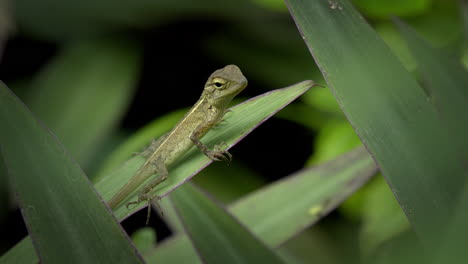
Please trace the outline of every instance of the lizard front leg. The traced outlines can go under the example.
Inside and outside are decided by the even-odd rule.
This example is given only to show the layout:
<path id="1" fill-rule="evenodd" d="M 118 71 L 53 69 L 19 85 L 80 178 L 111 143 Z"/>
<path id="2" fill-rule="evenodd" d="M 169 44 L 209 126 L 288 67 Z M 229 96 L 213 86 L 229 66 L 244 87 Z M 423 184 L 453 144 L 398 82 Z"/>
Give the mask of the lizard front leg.
<path id="1" fill-rule="evenodd" d="M 198 126 L 196 130 L 191 134 L 190 138 L 195 145 L 210 159 L 215 161 L 219 161 L 223 160 L 229 163 L 232 159 L 232 155 L 226 150 L 223 150 L 222 147 L 226 144 L 222 142 L 222 143 L 215 145 L 213 149 L 211 150 L 204 144 L 200 141 L 200 139 L 206 130 L 209 129 L 210 125 L 208 124 L 203 124 L 199 126 Z"/>

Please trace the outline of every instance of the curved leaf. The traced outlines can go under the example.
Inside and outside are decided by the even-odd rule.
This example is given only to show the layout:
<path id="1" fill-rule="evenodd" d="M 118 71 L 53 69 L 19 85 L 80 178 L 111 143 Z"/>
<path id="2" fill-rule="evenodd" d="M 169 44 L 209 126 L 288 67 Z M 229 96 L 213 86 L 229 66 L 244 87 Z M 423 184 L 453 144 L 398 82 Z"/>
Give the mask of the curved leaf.
<path id="1" fill-rule="evenodd" d="M 259 240 L 243 226 L 232 216 L 191 184 L 185 184 L 171 194 L 171 199 L 193 244 L 197 248 L 201 258 L 207 263 L 284 263 L 275 253 Z"/>
<path id="2" fill-rule="evenodd" d="M 122 261 L 126 263 L 139 263 L 143 261 L 136 252 L 126 234 L 97 194 L 77 163 L 69 157 L 54 135 L 35 119 L 29 111 L 8 89 L 4 84 L 0 82 L 0 123 L 2 128 L 0 132 L 0 152 L 5 162 L 7 173 L 17 195 L 28 228 L 41 261 L 45 263 L 92 263 L 96 262 L 105 263 L 114 263 Z M 26 251 L 32 249 L 22 242 L 22 248 Z"/>
<path id="3" fill-rule="evenodd" d="M 375 159 L 398 201 L 418 234 L 426 244 L 438 245 L 436 231 L 442 230 L 453 211 L 455 202 L 466 179 L 467 171 L 463 166 L 468 158 L 459 150 L 459 143 L 465 139 L 446 129 L 429 95 L 425 91 L 412 77 L 349 2 L 344 0 L 315 1 L 297 0 L 288 0 L 289 9 L 309 48 L 340 105 L 364 144 Z"/>

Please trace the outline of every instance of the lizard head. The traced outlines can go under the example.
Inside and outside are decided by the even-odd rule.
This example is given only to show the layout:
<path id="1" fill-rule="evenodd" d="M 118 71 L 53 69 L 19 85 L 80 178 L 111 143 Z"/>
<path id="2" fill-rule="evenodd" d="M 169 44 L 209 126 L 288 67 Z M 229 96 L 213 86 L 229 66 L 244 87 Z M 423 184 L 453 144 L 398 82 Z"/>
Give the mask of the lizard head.
<path id="1" fill-rule="evenodd" d="M 211 74 L 206 83 L 203 94 L 213 102 L 213 103 L 218 104 L 226 105 L 239 93 L 247 86 L 247 80 L 244 76 L 241 71 L 237 66 L 233 65 L 228 65 L 223 68 L 217 70 Z"/>

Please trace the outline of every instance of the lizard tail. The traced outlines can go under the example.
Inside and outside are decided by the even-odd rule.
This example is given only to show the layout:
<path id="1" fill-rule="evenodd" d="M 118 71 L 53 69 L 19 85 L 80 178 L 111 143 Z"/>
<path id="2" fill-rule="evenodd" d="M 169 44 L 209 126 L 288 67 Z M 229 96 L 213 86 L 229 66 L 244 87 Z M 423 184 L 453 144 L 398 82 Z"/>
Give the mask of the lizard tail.
<path id="1" fill-rule="evenodd" d="M 153 170 L 148 166 L 145 163 L 136 173 L 111 199 L 108 203 L 108 204 L 111 209 L 115 209 L 118 206 L 136 190 L 152 173 L 153 175 Z"/>

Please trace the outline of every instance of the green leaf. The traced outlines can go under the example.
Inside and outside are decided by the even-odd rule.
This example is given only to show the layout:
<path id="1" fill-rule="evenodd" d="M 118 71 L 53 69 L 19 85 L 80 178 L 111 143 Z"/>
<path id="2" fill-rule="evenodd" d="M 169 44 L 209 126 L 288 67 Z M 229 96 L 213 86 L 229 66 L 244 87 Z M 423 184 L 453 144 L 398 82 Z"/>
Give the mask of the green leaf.
<path id="1" fill-rule="evenodd" d="M 385 42 L 396 56 L 400 59 L 401 62 L 409 72 L 413 73 L 417 67 L 416 63 L 413 58 L 405 41 L 399 32 L 394 24 L 390 22 L 380 23 L 375 25 L 374 28 L 379 35 Z"/>
<path id="2" fill-rule="evenodd" d="M 253 0 L 253 2 L 257 3 L 259 6 L 270 9 L 273 11 L 283 11 L 283 12 L 287 11 L 287 9 L 283 1 L 279 0 Z"/>
<path id="3" fill-rule="evenodd" d="M 67 45 L 62 52 L 49 63 L 35 78 L 31 83 L 29 93 L 25 99 L 27 105 L 57 136 L 71 154 L 85 167 L 92 161 L 93 155 L 102 145 L 102 141 L 106 139 L 124 113 L 127 106 L 131 99 L 139 70 L 140 58 L 137 46 L 122 39 L 99 39 L 79 42 Z"/>
<path id="4" fill-rule="evenodd" d="M 463 34 L 462 39 L 463 37 L 462 54 L 462 62 L 466 70 L 467 68 L 468 70 L 468 3 L 465 1 L 459 1 L 460 10 L 461 16 L 463 20 Z"/>
<path id="5" fill-rule="evenodd" d="M 38 263 L 38 259 L 35 253 L 33 245 L 30 237 L 26 237 L 21 241 L 13 248 L 0 257 L 0 263 L 4 264 L 15 263 Z"/>
<path id="6" fill-rule="evenodd" d="M 266 184 L 266 180 L 249 168 L 239 163 L 234 163 L 230 164 L 227 170 L 225 164 L 219 163 L 215 163 L 203 171 L 195 178 L 193 178 L 193 183 L 202 189 L 207 191 L 221 203 L 229 203 L 257 189 Z M 223 178 L 219 176 L 223 174 Z"/>
<path id="7" fill-rule="evenodd" d="M 69 157 L 62 146 L 46 127 L 36 120 L 27 109 L 2 82 L 0 88 L 0 152 L 5 163 L 10 181 L 16 192 L 28 228 L 41 261 L 45 263 L 92 263 L 96 262 L 107 263 L 123 262 L 128 263 L 137 263 L 142 262 L 122 229 L 98 195 L 76 162 Z M 21 244 L 27 251 L 31 249 L 27 244 Z"/>
<path id="8" fill-rule="evenodd" d="M 323 89 L 316 89 L 307 93 L 305 97 L 304 96 L 304 101 L 308 104 L 324 112 L 334 114 L 338 116 L 342 116 L 342 112 L 333 96 L 333 95 L 330 90 L 325 87 L 321 88 Z"/>
<path id="9" fill-rule="evenodd" d="M 225 142 L 228 148 L 234 145 L 242 138 L 265 120 L 308 90 L 314 83 L 310 81 L 305 81 L 298 84 L 286 88 L 273 91 L 249 100 L 230 109 L 223 122 L 217 127 L 209 131 L 207 135 L 203 137 L 203 141 L 210 146 L 220 142 Z M 210 164 L 211 160 L 204 155 L 194 147 L 170 168 L 170 176 L 167 180 L 160 184 L 155 192 L 159 197 L 163 197 L 188 180 L 203 168 Z M 96 185 L 96 187 L 105 200 L 111 199 L 118 191 L 133 176 L 136 171 L 145 161 L 144 157 L 137 155 L 128 161 L 120 168 L 112 173 L 100 178 Z M 133 207 L 127 209 L 125 205 L 128 201 L 136 199 L 138 192 L 151 178 L 133 192 L 128 195 L 124 202 L 114 210 L 115 215 L 120 219 L 133 213 L 146 205 L 145 201 Z"/>
<path id="10" fill-rule="evenodd" d="M 452 213 L 454 204 L 466 177 L 466 169 L 462 166 L 467 162 L 458 146 L 466 138 L 458 138 L 457 134 L 447 130 L 434 105 L 425 92 L 405 69 L 348 1 L 339 0 L 323 1 L 287 0 L 291 12 L 309 48 L 341 107 L 363 142 L 376 160 L 399 202 L 417 233 L 426 244 L 436 242 L 437 231 L 441 230 Z"/>
<path id="11" fill-rule="evenodd" d="M 145 228 L 141 228 L 134 232 L 131 236 L 132 240 L 137 248 L 139 252 L 143 253 L 147 251 L 152 249 L 154 244 L 156 244 L 156 233 L 154 229 L 149 227 L 143 227 Z"/>
<path id="12" fill-rule="evenodd" d="M 433 45 L 437 47 L 443 48 L 454 51 L 458 51 L 459 43 L 461 37 L 462 29 L 459 16 L 457 1 L 434 1 L 430 11 L 423 15 L 408 19 L 412 27 L 416 29 L 419 33 Z"/>
<path id="13" fill-rule="evenodd" d="M 458 139 L 457 146 L 465 160 L 465 165 L 468 155 L 468 141 L 465 139 L 468 134 L 468 118 L 466 114 L 468 107 L 468 72 L 461 64 L 457 58 L 449 55 L 442 51 L 434 48 L 403 22 L 397 20 L 396 23 L 407 42 L 411 51 L 414 55 L 419 67 L 418 69 L 422 76 L 424 87 L 429 95 L 431 101 L 434 105 L 444 127 Z M 458 259 L 465 259 L 468 255 L 464 247 L 459 245 L 466 245 L 468 230 L 466 223 L 468 216 L 465 212 L 466 206 L 468 203 L 468 181 L 466 181 L 467 172 L 465 166 L 465 172 L 457 175 L 439 175 L 444 181 L 464 182 L 452 195 L 456 200 L 448 206 L 454 209 L 454 216 L 446 225 L 448 228 L 448 233 L 444 242 L 437 241 L 442 247 L 441 253 L 439 253 L 439 263 L 444 263 L 448 257 L 453 260 L 448 262 L 454 262 Z"/>
<path id="14" fill-rule="evenodd" d="M 3 160 L 0 154 L 0 222 L 1 224 L 5 223 L 6 216 L 8 212 L 10 199 L 9 194 L 7 174 L 6 168 L 4 163 Z"/>
<path id="15" fill-rule="evenodd" d="M 244 223 L 271 246 L 277 246 L 317 221 L 334 209 L 346 198 L 366 182 L 376 171 L 376 167 L 372 159 L 363 148 L 358 148 L 331 161 L 315 167 L 307 168 L 268 186 L 240 200 L 231 206 L 232 212 Z M 264 223 L 259 219 L 265 219 Z"/>
<path id="16" fill-rule="evenodd" d="M 432 259 L 428 258 L 424 253 L 424 248 L 420 240 L 414 232 L 410 229 L 406 230 L 408 231 L 402 233 L 391 239 L 379 246 L 378 250 L 374 251 L 372 255 L 367 257 L 363 263 L 382 264 L 391 264 L 395 263 L 402 264 L 427 263 L 437 263 Z M 446 259 L 441 263 L 457 263 L 457 261 L 450 262 Z"/>
<path id="17" fill-rule="evenodd" d="M 370 255 L 378 246 L 396 236 L 409 229 L 409 223 L 387 184 L 381 176 L 369 185 L 366 194 L 366 198 L 362 207 L 362 227 L 360 231 L 360 238 L 361 248 L 365 256 L 366 255 Z"/>
<path id="18" fill-rule="evenodd" d="M 458 8 L 459 6 L 460 11 L 460 15 L 462 20 L 463 38 L 463 46 L 465 50 L 465 52 L 468 51 L 468 3 L 465 1 L 458 1 L 459 3 Z"/>
<path id="19" fill-rule="evenodd" d="M 468 184 L 465 184 L 464 189 L 457 204 L 457 209 L 453 217 L 448 225 L 448 230 L 447 235 L 444 240 L 440 241 L 440 249 L 437 253 L 437 260 L 433 263 L 456 263 L 468 258 L 468 252 L 466 249 L 466 245 L 468 234 L 468 229 L 466 225 L 468 218 L 468 212 L 466 209 L 468 205 Z"/>
<path id="20" fill-rule="evenodd" d="M 313 156 L 308 162 L 309 165 L 316 164 L 330 160 L 333 158 L 337 157 L 337 156 L 361 145 L 360 141 L 350 124 L 345 120 L 330 120 L 322 126 L 317 136 L 315 144 L 315 151 Z"/>
<path id="21" fill-rule="evenodd" d="M 144 256 L 146 263 L 191 263 L 195 264 L 202 263 L 199 258 L 199 256 L 187 235 L 183 234 L 179 235 L 173 236 L 165 240 L 159 244 L 154 252 L 149 253 Z"/>
<path id="22" fill-rule="evenodd" d="M 306 169 L 267 186 L 243 198 L 229 206 L 229 211 L 265 243 L 271 247 L 277 247 L 289 239 L 317 221 L 339 205 L 342 201 L 365 183 L 370 177 L 376 173 L 376 165 L 372 159 L 362 147 L 334 160 L 316 167 Z M 174 238 L 160 244 L 153 253 L 148 255 L 145 260 L 152 264 L 158 260 L 170 263 L 181 263 L 190 259 L 193 264 L 197 256 L 185 235 L 179 235 Z M 172 254 L 168 252 L 181 252 L 181 254 Z"/>
<path id="23" fill-rule="evenodd" d="M 444 127 L 452 133 L 456 134 L 457 139 L 464 139 L 468 133 L 468 116 L 466 115 L 468 100 L 468 73 L 455 56 L 451 56 L 441 50 L 435 49 L 426 41 L 419 36 L 411 28 L 401 21 L 395 20 L 399 28 L 418 64 L 418 72 L 421 73 L 423 86 L 431 102 L 434 106 L 439 116 Z M 468 157 L 468 140 L 460 140 L 459 147 L 464 152 L 464 156 Z"/>
<path id="24" fill-rule="evenodd" d="M 171 194 L 171 199 L 185 227 L 187 233 L 200 254 L 205 263 L 283 263 L 283 261 L 270 249 L 259 240 L 234 218 L 213 201 L 207 198 L 207 196 L 190 184 L 185 184 Z"/>

